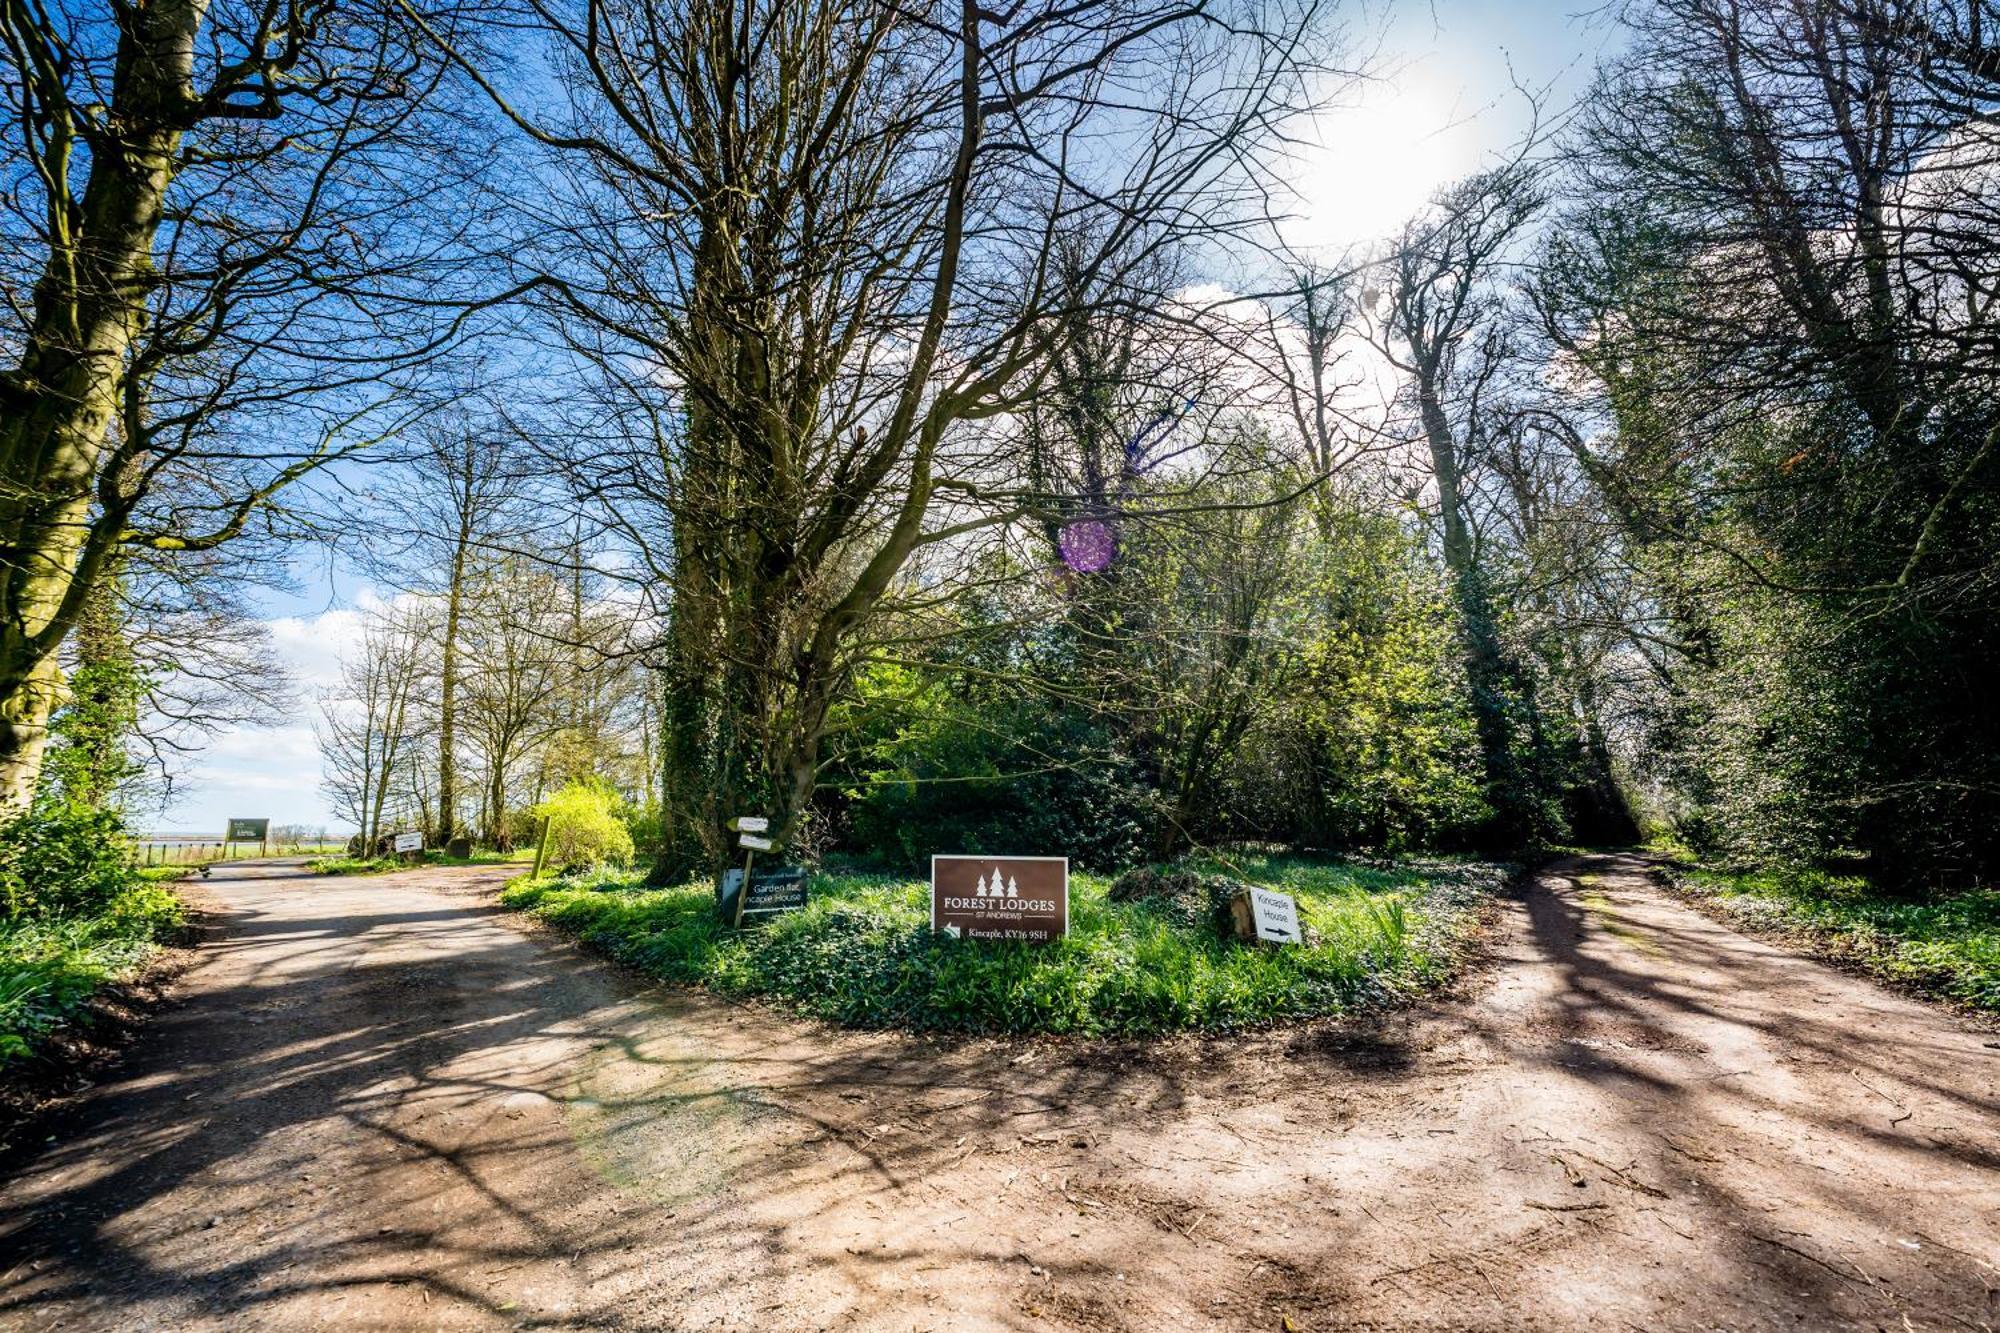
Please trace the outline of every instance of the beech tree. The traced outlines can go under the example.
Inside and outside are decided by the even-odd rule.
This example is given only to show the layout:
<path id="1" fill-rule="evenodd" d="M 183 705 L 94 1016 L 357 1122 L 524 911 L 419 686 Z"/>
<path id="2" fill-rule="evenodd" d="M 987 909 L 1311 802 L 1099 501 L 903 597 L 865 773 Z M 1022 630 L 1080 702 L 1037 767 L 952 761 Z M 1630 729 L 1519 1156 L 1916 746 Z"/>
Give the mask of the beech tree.
<path id="1" fill-rule="evenodd" d="M 999 12 L 962 0 L 914 4 L 715 0 L 529 0 L 524 6 L 564 84 L 560 105 L 517 105 L 469 52 L 460 60 L 523 131 L 549 151 L 540 178 L 558 181 L 523 239 L 551 335 L 590 374 L 591 412 L 573 411 L 564 471 L 635 553 L 670 628 L 656 655 L 666 679 L 662 778 L 670 869 L 721 864 L 731 815 L 766 813 L 782 846 L 818 783 L 830 713 L 861 658 L 860 635 L 919 552 L 1031 514 L 1036 506 L 988 430 L 1032 395 L 1080 310 L 1118 308 L 1168 249 L 1243 234 L 1263 221 L 1261 155 L 1314 93 L 1321 8 L 1258 0 L 1028 3 Z M 1088 238 L 1061 253 L 1057 235 Z"/>
<path id="2" fill-rule="evenodd" d="M 198 553 L 283 522 L 271 506 L 285 489 L 411 413 L 409 369 L 422 364 L 451 325 L 427 314 L 475 276 L 473 265 L 440 282 L 433 262 L 451 246 L 427 205 L 476 167 L 480 157 L 425 121 L 436 70 L 400 8 L 294 0 L 101 0 L 53 9 L 31 0 L 0 6 L 8 114 L 0 140 L 0 286 L 7 307 L 0 345 L 11 364 L 0 378 L 0 808 L 31 797 L 60 685 L 57 651 L 122 549 Z M 432 24 L 457 26 L 446 10 Z"/>
<path id="3" fill-rule="evenodd" d="M 1534 744 L 1517 733 L 1533 727 L 1532 702 L 1502 634 L 1490 569 L 1482 554 L 1474 491 L 1496 416 L 1497 399 L 1511 362 L 1504 309 L 1507 268 L 1544 201 L 1532 167 L 1518 163 L 1468 178 L 1442 191 L 1432 205 L 1407 225 L 1383 265 L 1386 282 L 1379 340 L 1385 355 L 1402 372 L 1430 469 L 1442 558 L 1453 590 L 1465 663 L 1499 845 L 1511 847 L 1542 833 L 1539 782 L 1520 771 L 1522 754 Z"/>

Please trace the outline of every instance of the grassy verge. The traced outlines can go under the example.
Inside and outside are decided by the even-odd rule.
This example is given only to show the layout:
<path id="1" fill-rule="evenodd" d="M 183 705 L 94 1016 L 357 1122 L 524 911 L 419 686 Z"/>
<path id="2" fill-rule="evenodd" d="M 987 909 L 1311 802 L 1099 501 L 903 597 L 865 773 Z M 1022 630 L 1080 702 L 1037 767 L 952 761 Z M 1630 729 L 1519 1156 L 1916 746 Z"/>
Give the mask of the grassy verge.
<path id="1" fill-rule="evenodd" d="M 320 857 L 307 862 L 307 869 L 316 874 L 342 876 L 378 874 L 416 868 L 399 856 L 361 858 L 344 856 Z M 441 851 L 427 851 L 418 864 L 430 866 L 458 866 L 524 864 L 532 862 L 535 851 L 530 848 L 504 852 L 479 850 L 466 857 L 452 857 Z"/>
<path id="2" fill-rule="evenodd" d="M 2000 889 L 1981 889 L 1916 901 L 1881 896 L 1863 878 L 1808 871 L 1731 874 L 1683 868 L 1670 872 L 1675 887 L 1692 898 L 1720 910 L 1748 928 L 1787 936 L 1817 954 L 1859 967 L 1883 979 L 1988 1011 L 2000 1011 Z"/>
<path id="3" fill-rule="evenodd" d="M 1049 946 L 952 941 L 931 935 L 927 883 L 890 875 L 816 875 L 809 907 L 739 933 L 720 925 L 708 884 L 646 890 L 629 876 L 517 881 L 503 893 L 504 904 L 530 912 L 619 960 L 662 978 L 735 995 L 769 995 L 815 1016 L 859 1026 L 978 1032 L 1031 1032 L 1108 1035 L 1231 1029 L 1279 1020 L 1328 1015 L 1413 996 L 1447 976 L 1461 957 L 1481 900 L 1506 880 L 1500 866 L 1447 864 L 1384 868 L 1256 855 L 1209 867 L 1295 894 L 1312 937 L 1306 947 L 1267 949 L 1235 945 L 1164 900 L 1118 903 L 1107 898 L 1108 880 L 1072 875 L 1070 935 Z"/>
<path id="4" fill-rule="evenodd" d="M 0 918 L 0 1065 L 30 1054 L 52 1030 L 79 1014 L 98 989 L 136 973 L 156 952 L 159 941 L 183 923 L 183 906 L 171 892 L 155 883 L 141 883 L 116 896 L 98 914 Z"/>

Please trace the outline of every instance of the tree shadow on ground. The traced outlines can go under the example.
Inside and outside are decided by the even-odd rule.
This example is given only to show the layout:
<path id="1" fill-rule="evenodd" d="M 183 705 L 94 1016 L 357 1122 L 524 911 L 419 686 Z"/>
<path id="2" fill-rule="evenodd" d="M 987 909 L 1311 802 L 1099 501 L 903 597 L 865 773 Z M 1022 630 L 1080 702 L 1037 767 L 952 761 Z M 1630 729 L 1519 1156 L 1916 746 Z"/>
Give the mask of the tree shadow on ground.
<path id="1" fill-rule="evenodd" d="M 1796 1168 L 1803 1149 L 1756 1136 L 1759 1116 L 1820 1137 L 1826 1151 L 1991 1175 L 1992 1133 L 1927 1143 L 1860 1111 L 1873 1095 L 1844 1079 L 1768 1088 L 1722 1064 L 1730 1044 L 1771 1045 L 1832 1067 L 1900 1056 L 1896 1094 L 1988 1119 L 1993 1100 L 1940 1067 L 1957 1053 L 1897 1045 L 1897 1027 L 1857 1033 L 1850 1008 L 1808 1004 L 1811 984 L 1697 917 L 1637 912 L 1610 924 L 1574 881 L 1527 894 L 1502 964 L 1547 986 L 1508 1007 L 1483 987 L 1429 1015 L 1229 1038 L 1100 1044 L 841 1033 L 760 1008 L 645 986 L 554 940 L 516 934 L 481 904 L 352 888 L 316 907 L 242 894 L 196 994 L 0 1188 L 0 1323 L 48 1314 L 93 1326 L 288 1326 L 310 1317 L 389 1327 L 499 1322 L 562 1327 L 687 1326 L 741 1312 L 774 1327 L 863 1326 L 929 1311 L 924 1294 L 950 1280 L 965 1322 L 1138 1328 L 1266 1319 L 1277 1307 L 1349 1319 L 1398 1308 L 1397 1284 L 1416 1286 L 1432 1308 L 1504 1324 L 1562 1272 L 1631 1272 L 1666 1255 L 1723 1311 L 1809 1309 L 1853 1319 L 1976 1308 L 1937 1293 L 1977 1272 L 1972 1259 L 1940 1260 L 1934 1284 L 1848 1258 L 1831 1241 L 1908 1229 L 1911 1191 Z M 1573 1112 L 1548 1124 L 1512 1083 Z M 1744 978 L 1759 994 L 1718 991 L 1711 974 Z M 1352 1138 L 1393 1145 L 1356 1160 Z"/>

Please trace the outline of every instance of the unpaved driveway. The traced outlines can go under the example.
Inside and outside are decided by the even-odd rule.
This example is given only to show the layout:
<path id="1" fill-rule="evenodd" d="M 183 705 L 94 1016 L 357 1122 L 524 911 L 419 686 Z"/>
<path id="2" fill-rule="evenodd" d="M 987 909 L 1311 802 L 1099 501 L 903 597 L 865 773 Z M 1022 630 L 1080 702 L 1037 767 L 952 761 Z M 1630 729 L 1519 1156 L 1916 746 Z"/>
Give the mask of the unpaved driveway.
<path id="1" fill-rule="evenodd" d="M 1558 867 L 1502 915 L 1493 965 L 1459 997 L 1367 1033 L 1332 1028 L 1140 1047 L 953 1041 L 836 1033 L 762 1012 L 639 986 L 547 937 L 522 933 L 487 905 L 500 871 L 440 870 L 345 882 L 246 868 L 209 882 L 229 922 L 123 1069 L 71 1111 L 0 1189 L 0 1326 L 25 1329 L 490 1328 L 1278 1329 L 1283 1327 L 1984 1328 L 2000 1320 L 2000 1134 L 1992 1034 L 1731 932 L 1660 895 L 1635 860 L 1592 857 Z"/>

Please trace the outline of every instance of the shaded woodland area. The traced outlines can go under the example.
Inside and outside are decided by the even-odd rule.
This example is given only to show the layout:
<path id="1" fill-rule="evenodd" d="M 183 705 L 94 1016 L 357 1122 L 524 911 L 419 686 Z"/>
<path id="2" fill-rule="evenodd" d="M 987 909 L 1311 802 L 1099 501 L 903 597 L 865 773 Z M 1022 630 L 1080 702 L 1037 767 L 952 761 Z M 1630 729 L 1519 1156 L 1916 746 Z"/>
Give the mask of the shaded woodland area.
<path id="1" fill-rule="evenodd" d="M 1444 190 L 1391 239 L 1344 254 L 1300 253 L 1283 240 L 1296 126 L 1367 73 L 1340 7 L 1264 0 L 1015 7 L 523 0 L 505 5 L 8 2 L 0 401 L 0 774 L 28 823 L 130 809 L 203 731 L 285 707 L 320 709 L 328 791 L 366 843 L 394 827 L 506 846 L 561 788 L 593 790 L 663 882 L 716 868 L 730 815 L 764 810 L 792 851 L 906 865 L 941 848 L 1061 853 L 1106 872 L 1220 846 L 1488 854 L 1665 837 L 1720 865 L 1857 870 L 1895 894 L 1991 883 L 2000 849 L 1996 697 L 2000 12 L 1986 0 L 1652 0 L 1628 8 L 1618 51 L 1577 106 L 1546 106 L 1518 151 Z M 246 599 L 326 542 L 376 590 L 332 697 L 287 700 Z"/>

